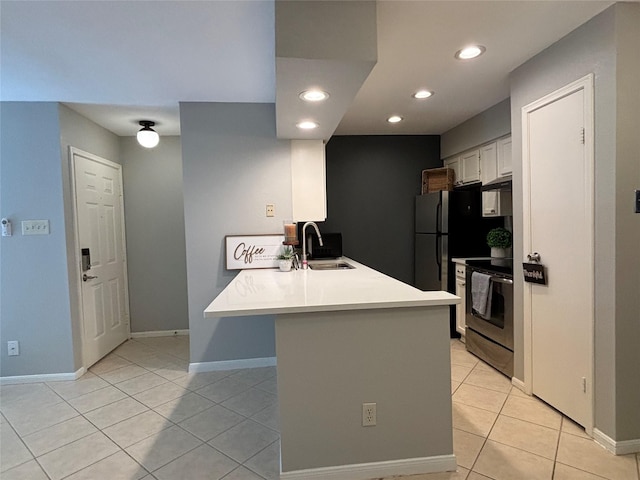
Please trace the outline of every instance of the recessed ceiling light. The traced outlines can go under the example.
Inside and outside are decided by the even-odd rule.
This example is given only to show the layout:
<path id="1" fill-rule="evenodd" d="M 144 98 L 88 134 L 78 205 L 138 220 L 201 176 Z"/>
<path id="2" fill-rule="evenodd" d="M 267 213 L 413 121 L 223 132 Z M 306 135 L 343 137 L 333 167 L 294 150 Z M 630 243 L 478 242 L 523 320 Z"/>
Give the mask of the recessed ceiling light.
<path id="1" fill-rule="evenodd" d="M 386 120 L 390 123 L 397 123 L 403 120 L 403 118 L 397 115 L 394 115 L 390 117 Z"/>
<path id="2" fill-rule="evenodd" d="M 413 94 L 413 97 L 417 99 L 423 99 L 428 98 L 433 95 L 433 92 L 432 92 L 428 90 L 419 90 Z"/>
<path id="3" fill-rule="evenodd" d="M 303 121 L 295 125 L 300 129 L 307 130 L 315 129 L 319 126 L 317 122 L 311 121 Z"/>
<path id="4" fill-rule="evenodd" d="M 463 60 L 476 58 L 485 52 L 486 48 L 480 45 L 471 45 L 460 50 L 455 54 L 455 58 Z"/>
<path id="5" fill-rule="evenodd" d="M 310 102 L 317 102 L 325 100 L 330 96 L 327 92 L 317 89 L 310 89 L 312 90 L 307 90 L 300 93 L 299 96 L 301 99 Z"/>

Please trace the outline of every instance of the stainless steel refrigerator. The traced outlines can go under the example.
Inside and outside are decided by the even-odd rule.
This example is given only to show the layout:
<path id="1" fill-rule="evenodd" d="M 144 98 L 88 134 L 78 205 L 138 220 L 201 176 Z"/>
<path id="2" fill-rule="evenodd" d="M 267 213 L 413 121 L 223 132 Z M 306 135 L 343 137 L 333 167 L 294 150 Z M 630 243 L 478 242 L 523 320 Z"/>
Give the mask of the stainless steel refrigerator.
<path id="1" fill-rule="evenodd" d="M 415 287 L 421 290 L 448 290 L 449 219 L 449 192 L 444 191 L 416 196 L 415 201 Z"/>

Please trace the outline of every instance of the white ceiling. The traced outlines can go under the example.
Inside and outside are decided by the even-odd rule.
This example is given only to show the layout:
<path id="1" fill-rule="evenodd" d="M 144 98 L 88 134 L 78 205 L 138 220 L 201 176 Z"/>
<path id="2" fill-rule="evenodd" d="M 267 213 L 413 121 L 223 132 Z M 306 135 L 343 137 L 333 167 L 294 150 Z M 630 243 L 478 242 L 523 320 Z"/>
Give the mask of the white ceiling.
<path id="1" fill-rule="evenodd" d="M 135 135 L 138 120 L 149 119 L 157 122 L 156 130 L 162 135 L 179 134 L 179 102 L 275 102 L 275 19 L 273 1 L 43 1 L 0 1 L 1 30 L 1 101 L 60 101 L 120 136 Z M 609 1 L 405 1 L 387 0 L 378 2 L 378 62 L 337 127 L 336 134 L 440 134 L 509 96 L 508 73 L 613 3 Z M 484 56 L 463 63 L 452 58 L 456 50 L 473 41 L 488 47 Z M 435 96 L 418 102 L 409 95 L 419 87 L 433 89 Z M 406 121 L 392 126 L 384 120 L 391 114 L 400 114 Z"/>

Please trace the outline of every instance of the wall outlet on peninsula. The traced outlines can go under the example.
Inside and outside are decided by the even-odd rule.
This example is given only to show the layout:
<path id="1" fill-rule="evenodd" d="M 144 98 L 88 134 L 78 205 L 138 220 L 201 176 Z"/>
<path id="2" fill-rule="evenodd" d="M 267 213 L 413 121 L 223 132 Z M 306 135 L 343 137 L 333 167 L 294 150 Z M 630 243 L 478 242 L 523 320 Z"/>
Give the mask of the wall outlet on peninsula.
<path id="1" fill-rule="evenodd" d="M 377 422 L 377 414 L 376 403 L 362 403 L 362 427 L 371 426 L 376 426 Z"/>

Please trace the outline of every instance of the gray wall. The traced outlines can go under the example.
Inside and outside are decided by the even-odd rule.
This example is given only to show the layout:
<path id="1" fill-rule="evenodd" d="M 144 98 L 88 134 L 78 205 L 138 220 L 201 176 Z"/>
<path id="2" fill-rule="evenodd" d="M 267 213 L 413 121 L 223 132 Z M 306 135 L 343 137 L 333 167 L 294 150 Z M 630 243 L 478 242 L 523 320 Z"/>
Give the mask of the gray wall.
<path id="1" fill-rule="evenodd" d="M 499 103 L 446 132 L 442 134 L 440 147 L 441 149 L 441 158 L 446 158 L 453 155 L 508 134 L 511 132 L 511 122 L 510 99 L 508 98 Z"/>
<path id="2" fill-rule="evenodd" d="M 181 144 L 180 137 L 163 136 L 158 146 L 152 149 L 147 149 L 140 146 L 134 137 L 120 137 L 120 152 L 123 164 L 125 215 L 131 332 L 139 332 L 188 329 L 187 282 L 184 221 Z"/>
<path id="3" fill-rule="evenodd" d="M 70 315 L 69 290 L 66 259 L 66 244 L 60 149 L 60 136 L 58 103 L 20 103 L 10 102 L 1 104 L 1 174 L 0 178 L 1 214 L 13 222 L 13 237 L 1 237 L 1 339 L 1 376 L 25 375 L 35 373 L 57 373 L 74 371 L 74 363 Z M 29 219 L 48 219 L 50 223 L 50 236 L 22 236 L 20 221 Z M 10 340 L 18 340 L 20 344 L 20 356 L 7 358 L 6 344 Z"/>
<path id="4" fill-rule="evenodd" d="M 1 106 L 0 177 L 1 215 L 11 219 L 14 228 L 13 237 L 1 237 L 0 276 L 1 280 L 0 329 L 1 376 L 59 373 L 70 373 L 80 368 L 78 309 L 74 283 L 70 279 L 70 271 L 75 272 L 69 244 L 73 230 L 72 226 L 67 153 L 69 144 L 117 160 L 117 137 L 57 103 L 4 102 Z M 22 236 L 20 222 L 29 219 L 48 219 L 50 223 L 50 236 Z M 6 357 L 6 342 L 17 339 L 20 343 L 20 356 Z"/>
<path id="5" fill-rule="evenodd" d="M 511 103 L 514 179 L 514 276 L 522 278 L 523 225 L 522 208 L 522 148 L 521 107 L 561 87 L 590 73 L 595 75 L 595 274 L 595 427 L 617 441 L 640 438 L 640 378 L 637 373 L 640 362 L 640 335 L 638 299 L 638 215 L 630 215 L 632 180 L 627 179 L 628 174 L 638 182 L 637 133 L 632 132 L 638 125 L 638 102 L 637 29 L 639 4 L 616 4 L 515 70 L 511 76 Z M 515 287 L 515 377 L 523 379 L 523 286 L 518 282 Z M 635 41 L 616 50 L 616 40 Z M 616 72 L 617 53 L 622 53 L 619 76 Z"/>
<path id="6" fill-rule="evenodd" d="M 439 148 L 439 136 L 333 136 L 326 146 L 327 172 L 327 221 L 320 228 L 326 232 L 343 232 L 343 254 L 406 283 L 414 284 L 414 226 L 415 196 L 421 194 L 421 173 L 423 169 L 442 166 Z"/>
<path id="7" fill-rule="evenodd" d="M 69 147 L 72 146 L 101 157 L 116 163 L 120 163 L 118 137 L 114 134 L 67 107 L 59 103 L 60 139 L 60 154 L 62 161 L 62 190 L 65 213 L 66 246 L 69 293 L 75 371 L 82 366 L 82 331 L 79 292 L 80 287 L 75 254 L 75 235 L 73 217 L 73 207 L 75 200 L 72 194 L 69 152 Z"/>
<path id="8" fill-rule="evenodd" d="M 616 197 L 615 201 L 616 235 L 616 298 L 615 302 L 616 318 L 616 440 L 640 439 L 640 348 L 640 256 L 638 249 L 640 242 L 640 215 L 632 212 L 633 191 L 640 188 L 640 136 L 637 131 L 640 120 L 640 47 L 640 4 L 623 4 L 616 7 L 617 74 L 616 79 Z"/>
<path id="9" fill-rule="evenodd" d="M 290 142 L 275 139 L 275 105 L 266 104 L 183 103 L 180 107 L 181 116 L 183 175 L 191 359 L 191 363 L 239 359 L 271 357 L 275 355 L 274 318 L 269 316 L 218 318 L 203 319 L 203 311 L 237 273 L 225 270 L 224 236 L 231 234 L 253 234 L 282 233 L 283 220 L 292 215 Z M 275 203 L 276 216 L 270 219 L 265 216 L 266 203 Z"/>

